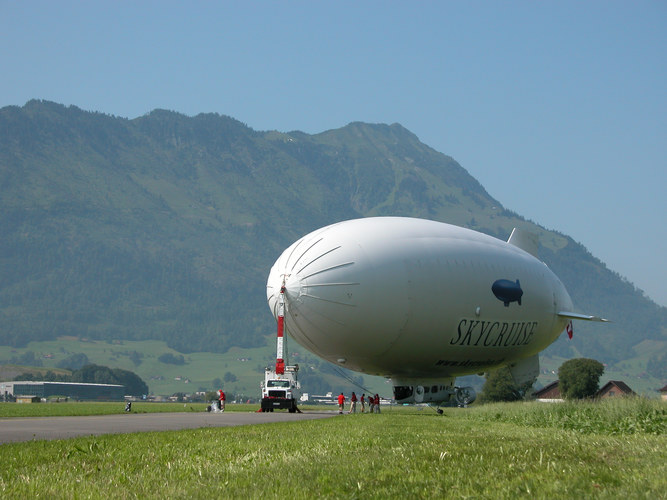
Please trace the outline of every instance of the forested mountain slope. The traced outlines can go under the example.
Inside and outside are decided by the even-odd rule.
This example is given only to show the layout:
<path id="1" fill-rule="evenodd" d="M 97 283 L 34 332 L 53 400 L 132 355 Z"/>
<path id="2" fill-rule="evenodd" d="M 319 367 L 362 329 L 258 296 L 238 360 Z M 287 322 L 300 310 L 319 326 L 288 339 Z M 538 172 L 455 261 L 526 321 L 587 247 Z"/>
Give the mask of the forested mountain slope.
<path id="1" fill-rule="evenodd" d="M 667 309 L 656 305 L 569 237 L 545 229 L 503 208 L 453 159 L 430 148 L 402 126 L 359 123 L 313 135 L 296 132 L 258 132 L 229 117 L 206 113 L 193 117 L 161 110 L 130 120 L 42 101 L 29 101 L 25 106 L 0 108 L 0 344 L 20 346 L 31 340 L 45 340 L 67 335 L 99 339 L 161 339 L 180 352 L 208 351 L 223 352 L 231 346 L 258 347 L 274 334 L 275 325 L 265 301 L 265 282 L 270 267 L 282 250 L 300 236 L 316 228 L 345 219 L 377 215 L 415 216 L 454 223 L 506 239 L 514 226 L 524 227 L 540 234 L 540 257 L 557 273 L 570 292 L 577 310 L 609 317 L 614 322 L 603 326 L 577 325 L 575 340 L 560 339 L 548 351 L 568 357 L 581 354 L 610 364 L 625 359 L 640 342 L 654 341 L 658 358 L 667 352 Z"/>

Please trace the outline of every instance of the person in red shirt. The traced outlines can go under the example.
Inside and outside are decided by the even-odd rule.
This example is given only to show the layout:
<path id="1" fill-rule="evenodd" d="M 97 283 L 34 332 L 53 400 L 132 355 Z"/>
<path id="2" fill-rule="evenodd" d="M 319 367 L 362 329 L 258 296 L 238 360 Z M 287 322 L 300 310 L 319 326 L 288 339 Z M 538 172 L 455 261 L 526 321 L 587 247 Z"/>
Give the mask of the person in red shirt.
<path id="1" fill-rule="evenodd" d="M 379 414 L 380 412 L 380 398 L 378 394 L 375 394 L 374 399 L 375 412 Z"/>
<path id="2" fill-rule="evenodd" d="M 362 394 L 362 395 L 360 399 L 361 409 L 361 413 L 364 413 L 365 407 L 365 394 L 366 393 Z"/>
<path id="3" fill-rule="evenodd" d="M 219 394 L 219 409 L 220 411 L 224 411 L 225 409 L 225 405 L 226 397 L 224 392 L 223 392 L 221 388 L 218 392 Z"/>
<path id="4" fill-rule="evenodd" d="M 357 398 L 355 392 L 352 392 L 350 402 L 351 400 L 349 413 L 356 413 L 356 408 Z"/>
<path id="5" fill-rule="evenodd" d="M 345 401 L 345 397 L 342 391 L 338 397 L 339 413 L 340 414 L 344 413 L 343 412 Z"/>

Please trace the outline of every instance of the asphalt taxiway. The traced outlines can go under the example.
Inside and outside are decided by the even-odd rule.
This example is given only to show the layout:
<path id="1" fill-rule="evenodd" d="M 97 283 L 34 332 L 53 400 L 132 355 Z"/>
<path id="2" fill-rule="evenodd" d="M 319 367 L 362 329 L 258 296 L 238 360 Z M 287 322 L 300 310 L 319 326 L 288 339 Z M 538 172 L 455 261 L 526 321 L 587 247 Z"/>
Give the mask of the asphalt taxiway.
<path id="1" fill-rule="evenodd" d="M 133 413 L 97 416 L 53 417 L 36 417 L 0 419 L 0 444 L 36 440 L 66 439 L 81 436 L 141 432 L 160 431 L 261 424 L 318 419 L 332 417 L 339 412 L 322 411 L 300 413 L 278 412 L 257 413 L 251 412 L 234 412 L 212 413 L 207 412 L 149 413 Z"/>

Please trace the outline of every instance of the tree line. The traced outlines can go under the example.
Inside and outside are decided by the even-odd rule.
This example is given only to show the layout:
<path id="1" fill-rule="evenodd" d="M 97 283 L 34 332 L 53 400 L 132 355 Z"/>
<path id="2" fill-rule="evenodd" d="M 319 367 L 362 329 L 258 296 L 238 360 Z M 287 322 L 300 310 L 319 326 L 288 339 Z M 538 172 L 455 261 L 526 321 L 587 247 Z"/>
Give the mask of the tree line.
<path id="1" fill-rule="evenodd" d="M 599 380 L 604 371 L 604 365 L 598 361 L 586 358 L 575 358 L 562 363 L 558 371 L 559 388 L 561 395 L 564 399 L 584 399 L 593 397 L 599 389 Z M 482 400 L 491 402 L 516 401 L 526 399 L 532 388 L 532 383 L 517 385 L 513 379 L 509 367 L 503 367 L 486 374 L 486 379 L 482 391 Z"/>
<path id="2" fill-rule="evenodd" d="M 27 372 L 16 376 L 13 380 L 40 381 L 63 382 L 94 383 L 99 384 L 113 384 L 125 386 L 125 394 L 140 397 L 149 393 L 148 385 L 136 374 L 130 371 L 117 368 L 111 368 L 104 366 L 92 364 L 88 364 L 74 371 L 70 374 L 58 374 L 49 370 L 44 375 Z"/>

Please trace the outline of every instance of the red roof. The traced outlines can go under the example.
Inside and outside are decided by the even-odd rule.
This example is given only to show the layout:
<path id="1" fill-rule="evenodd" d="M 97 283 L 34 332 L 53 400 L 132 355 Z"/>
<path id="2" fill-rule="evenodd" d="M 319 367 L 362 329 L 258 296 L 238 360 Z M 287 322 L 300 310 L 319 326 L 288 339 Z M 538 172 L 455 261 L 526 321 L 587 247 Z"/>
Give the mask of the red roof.
<path id="1" fill-rule="evenodd" d="M 601 396 L 616 388 L 621 395 L 634 395 L 635 393 L 625 382 L 619 381 L 611 380 L 598 390 L 596 394 L 597 397 Z M 561 398 L 560 391 L 558 390 L 559 382 L 557 379 L 556 381 L 550 383 L 541 389 L 535 392 L 534 395 L 537 399 L 543 399 L 545 396 L 553 398 Z M 667 392 L 667 385 L 659 391 L 663 392 Z"/>
<path id="2" fill-rule="evenodd" d="M 625 395 L 634 395 L 635 393 L 626 383 L 622 381 L 617 381 L 611 380 L 605 384 L 596 394 L 596 396 L 600 396 L 606 393 L 615 387 L 622 393 Z"/>
<path id="3" fill-rule="evenodd" d="M 558 379 L 555 381 L 550 383 L 534 393 L 534 395 L 537 399 L 541 399 L 545 395 L 552 391 L 553 391 L 552 396 L 560 397 L 560 391 L 557 390 L 559 383 Z"/>

